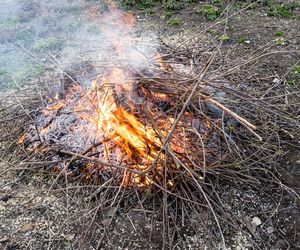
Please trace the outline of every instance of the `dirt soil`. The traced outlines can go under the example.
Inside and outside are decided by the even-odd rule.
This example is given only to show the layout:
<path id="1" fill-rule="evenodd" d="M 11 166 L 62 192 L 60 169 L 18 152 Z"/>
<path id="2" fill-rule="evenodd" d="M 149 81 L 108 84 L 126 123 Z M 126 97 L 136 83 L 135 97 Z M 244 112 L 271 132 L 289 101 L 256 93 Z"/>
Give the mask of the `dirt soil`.
<path id="1" fill-rule="evenodd" d="M 12 166 L 0 159 L 0 228 L 0 249 L 153 249 L 162 249 L 162 233 L 163 226 L 160 215 L 137 204 L 135 209 L 127 210 L 125 204 L 121 210 L 115 211 L 112 206 L 111 211 L 97 214 L 102 208 L 97 207 L 97 201 L 87 201 L 88 192 L 82 192 L 77 186 L 74 193 L 72 184 L 57 179 L 56 174 L 44 173 L 32 174 L 28 176 L 22 172 L 8 171 Z M 255 230 L 247 233 L 243 230 L 232 232 L 226 225 L 226 218 L 222 223 L 228 249 L 300 249 L 300 202 L 292 194 L 282 193 L 273 193 L 268 190 L 259 190 L 252 186 L 246 185 L 236 180 L 227 183 L 223 183 L 218 191 L 225 206 L 229 207 L 242 221 L 250 223 L 254 217 L 258 217 L 263 223 Z M 270 57 L 261 67 L 261 71 L 257 74 L 263 74 L 272 81 L 286 74 L 293 65 L 299 62 L 300 40 L 300 20 L 296 17 L 291 18 L 271 17 L 267 16 L 265 8 L 258 8 L 243 12 L 229 20 L 227 31 L 228 37 L 221 48 L 224 58 L 231 60 L 256 49 L 262 45 L 272 42 L 278 49 L 299 51 L 296 53 Z M 177 26 L 168 25 L 166 18 L 161 14 L 146 16 L 138 11 L 134 13 L 137 17 L 138 23 L 138 32 L 145 30 L 153 32 L 167 40 L 175 43 L 205 29 L 213 23 L 195 12 L 197 5 L 177 12 L 173 15 L 181 19 L 181 24 Z M 185 237 L 179 240 L 174 239 L 174 249 L 220 249 L 220 243 L 211 241 L 212 236 L 206 234 L 206 227 L 210 227 L 211 219 L 208 211 L 203 210 L 203 217 L 190 215 L 190 220 L 180 230 Z M 283 143 L 282 149 L 286 154 L 280 159 L 280 166 L 278 170 L 282 177 L 284 184 L 293 189 L 300 195 L 300 131 L 295 130 L 293 134 L 294 139 L 290 139 Z M 203 37 L 203 43 L 218 44 L 220 35 L 224 32 L 222 27 L 205 33 Z M 32 0 L 32 5 L 28 7 L 30 13 L 39 14 L 39 10 L 35 8 L 37 3 Z M 287 32 L 282 41 L 274 34 L 278 31 Z M 106 232 L 108 237 L 102 238 L 107 224 L 111 224 L 110 231 Z M 28 9 L 20 9 L 18 15 L 28 13 Z M 60 45 L 57 55 L 64 51 L 64 45 Z M 93 229 L 93 234 L 88 234 L 88 227 Z M 240 43 L 240 38 L 245 38 L 246 42 Z M 7 44 L 1 48 L 8 49 Z M 203 44 L 203 51 L 207 46 Z M 251 79 L 242 79 L 247 82 Z"/>

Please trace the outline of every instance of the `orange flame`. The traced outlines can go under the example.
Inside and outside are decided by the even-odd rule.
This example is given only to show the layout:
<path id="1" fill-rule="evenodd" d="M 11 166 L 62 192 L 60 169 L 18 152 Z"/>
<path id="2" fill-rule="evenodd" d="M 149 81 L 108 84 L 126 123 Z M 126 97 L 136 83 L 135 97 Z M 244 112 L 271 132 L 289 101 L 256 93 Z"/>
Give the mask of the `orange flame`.
<path id="1" fill-rule="evenodd" d="M 55 116 L 61 109 L 66 107 L 80 118 L 86 129 L 82 129 L 81 125 L 70 125 L 68 129 L 71 132 L 80 127 L 79 134 L 82 131 L 89 133 L 86 138 L 105 138 L 105 144 L 109 140 L 117 145 L 134 165 L 133 169 L 142 170 L 154 160 L 157 152 L 161 149 L 162 145 L 161 139 L 156 131 L 150 126 L 144 125 L 137 116 L 126 110 L 125 106 L 130 106 L 132 100 L 140 105 L 143 101 L 136 101 L 139 97 L 134 88 L 136 83 L 132 79 L 134 75 L 122 62 L 132 62 L 144 64 L 148 61 L 145 55 L 133 47 L 133 39 L 129 32 L 135 24 L 135 18 L 130 14 L 124 14 L 117 10 L 113 1 L 109 1 L 109 9 L 113 14 L 105 20 L 114 28 L 103 29 L 104 33 L 113 46 L 113 54 L 116 54 L 121 63 L 116 64 L 110 68 L 110 73 L 102 76 L 98 76 L 96 80 L 91 82 L 91 88 L 87 91 L 77 85 L 69 88 L 63 101 L 56 98 L 56 102 L 43 110 L 44 116 L 51 115 Z M 141 176 L 137 174 L 132 174 L 131 178 L 131 182 L 145 185 L 149 185 L 153 182 L 150 178 Z M 158 54 L 157 63 L 161 69 L 167 70 L 171 70 L 167 64 L 163 61 L 162 57 Z M 39 130 L 40 134 L 44 136 L 54 130 L 56 126 L 46 126 Z M 127 95 L 127 100 L 119 105 L 116 98 L 117 94 L 122 94 Z M 169 99 L 166 94 L 161 93 L 154 96 L 163 100 Z M 23 143 L 26 138 L 25 133 L 19 140 L 19 144 Z M 82 93 L 79 99 L 74 98 L 73 93 Z M 93 165 L 89 165 L 87 169 L 93 169 Z"/>
<path id="2" fill-rule="evenodd" d="M 95 106 L 97 107 L 97 113 L 96 117 L 83 117 L 87 120 L 94 123 L 97 128 L 97 134 L 103 137 L 108 138 L 113 141 L 124 150 L 127 156 L 133 160 L 143 159 L 144 160 L 149 161 L 154 159 L 155 153 L 161 146 L 162 144 L 156 133 L 152 127 L 148 127 L 143 125 L 134 114 L 127 112 L 122 106 L 118 106 L 112 96 L 110 88 L 103 97 L 96 100 L 98 102 Z M 114 68 L 108 76 L 102 78 L 101 84 L 105 84 L 107 82 L 116 83 L 123 82 L 124 85 L 126 81 L 124 72 L 120 69 Z M 96 82 L 92 82 L 92 89 L 97 89 L 95 86 Z"/>
<path id="3" fill-rule="evenodd" d="M 133 158 L 137 156 L 143 158 L 147 160 L 153 160 L 155 155 L 154 154 L 161 145 L 161 141 L 157 138 L 156 133 L 152 128 L 148 128 L 144 126 L 141 122 L 139 122 L 135 116 L 125 111 L 123 108 L 119 107 L 110 117 L 110 121 L 111 125 L 114 130 L 113 140 L 120 146 L 123 148 L 127 155 Z"/>

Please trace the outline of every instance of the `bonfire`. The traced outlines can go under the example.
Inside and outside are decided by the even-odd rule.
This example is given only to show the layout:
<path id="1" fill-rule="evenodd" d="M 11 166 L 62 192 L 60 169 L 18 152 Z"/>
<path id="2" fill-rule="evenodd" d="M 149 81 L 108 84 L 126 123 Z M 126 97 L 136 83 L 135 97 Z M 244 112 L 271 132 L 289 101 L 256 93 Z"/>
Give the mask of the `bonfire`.
<path id="1" fill-rule="evenodd" d="M 112 58 L 118 58 L 110 62 L 108 67 L 87 86 L 81 86 L 75 79 L 62 87 L 63 91 L 47 97 L 46 107 L 38 110 L 34 116 L 34 124 L 26 128 L 23 134 L 18 141 L 18 145 L 23 147 L 36 160 L 43 160 L 54 161 L 50 168 L 60 171 L 65 168 L 72 174 L 76 172 L 88 179 L 96 173 L 102 178 L 103 174 L 113 176 L 115 171 L 121 168 L 123 172 L 121 180 L 122 186 L 136 186 L 143 187 L 151 185 L 162 186 L 164 180 L 171 189 L 183 169 L 187 175 L 196 176 L 200 181 L 204 179 L 206 169 L 217 167 L 222 161 L 226 160 L 226 154 L 220 154 L 220 143 L 215 135 L 215 126 L 219 121 L 204 115 L 203 110 L 194 102 L 208 102 L 227 112 L 244 124 L 252 133 L 256 127 L 225 107 L 206 93 L 204 77 L 214 57 L 209 58 L 198 75 L 191 75 L 185 66 L 179 63 L 172 65 L 166 62 L 160 54 L 156 53 L 149 59 L 139 51 L 133 48 L 131 37 L 124 36 L 126 40 L 116 41 L 114 35 L 105 31 L 113 45 Z M 115 8 L 111 6 L 111 16 L 119 15 L 121 19 L 116 23 L 111 24 L 120 32 L 129 32 L 133 28 L 134 20 L 132 15 L 120 13 Z M 72 160 L 65 165 L 65 156 L 73 156 Z M 135 62 L 143 63 L 142 67 L 136 69 Z M 197 100 L 192 99 L 197 90 Z M 183 86 L 188 81 L 190 86 Z"/>
<path id="2" fill-rule="evenodd" d="M 146 55 L 135 46 L 135 39 L 132 35 L 135 23 L 134 16 L 121 12 L 112 4 L 108 20 L 110 26 L 103 29 L 111 46 L 106 55 L 106 62 L 93 69 L 99 72 L 87 85 L 77 79 L 76 70 L 65 74 L 59 90 L 44 88 L 38 92 L 38 98 L 29 103 L 21 101 L 19 96 L 15 96 L 17 101 L 16 106 L 9 104 L 4 114 L 2 130 L 7 131 L 9 122 L 16 119 L 20 124 L 14 134 L 9 131 L 6 141 L 13 141 L 16 148 L 16 155 L 20 160 L 19 167 L 23 169 L 39 168 L 74 181 L 79 180 L 80 185 L 93 185 L 88 199 L 96 199 L 100 192 L 105 190 L 102 209 L 110 208 L 124 200 L 124 194 L 117 203 L 120 190 L 139 190 L 136 192 L 155 192 L 163 201 L 164 218 L 166 222 L 169 207 L 175 206 L 183 215 L 187 211 L 199 211 L 200 206 L 211 210 L 224 245 L 225 243 L 218 217 L 213 207 L 218 199 L 208 198 L 214 192 L 213 179 L 220 175 L 227 180 L 232 178 L 247 179 L 248 175 L 242 172 L 241 162 L 251 165 L 258 162 L 263 165 L 263 157 L 269 158 L 276 157 L 274 148 L 265 142 L 275 137 L 268 132 L 273 131 L 270 125 L 264 127 L 263 121 L 250 109 L 240 112 L 239 105 L 257 105 L 276 116 L 284 119 L 287 115 L 269 105 L 240 92 L 238 88 L 225 79 L 226 71 L 217 73 L 214 64 L 218 59 L 216 53 L 207 53 L 195 62 L 195 55 L 191 54 L 192 47 L 187 51 L 172 48 L 171 52 L 156 52 Z M 184 216 L 173 223 L 184 224 Z M 168 202 L 167 196 L 175 198 Z M 20 107 L 25 115 L 20 115 Z M 226 70 L 232 72 L 233 67 Z"/>

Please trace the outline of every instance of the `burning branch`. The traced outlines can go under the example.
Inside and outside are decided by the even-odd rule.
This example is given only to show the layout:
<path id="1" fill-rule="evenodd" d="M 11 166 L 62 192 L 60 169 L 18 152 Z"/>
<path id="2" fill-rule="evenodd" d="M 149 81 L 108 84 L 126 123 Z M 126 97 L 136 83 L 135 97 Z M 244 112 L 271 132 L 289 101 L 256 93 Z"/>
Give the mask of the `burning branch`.
<path id="1" fill-rule="evenodd" d="M 4 114 L 0 118 L 2 131 L 1 138 L 1 159 L 9 150 L 14 149 L 13 159 L 20 158 L 20 163 L 9 163 L 15 170 L 42 169 L 58 173 L 54 183 L 64 176 L 64 182 L 79 180 L 80 186 L 88 187 L 87 201 L 98 200 L 96 212 L 113 209 L 113 217 L 123 201 L 136 195 L 133 206 L 142 205 L 143 201 L 158 197 L 162 200 L 164 227 L 168 228 L 170 217 L 175 226 L 185 224 L 185 215 L 192 212 L 201 213 L 203 209 L 210 209 L 220 236 L 225 245 L 219 218 L 224 215 L 231 222 L 233 213 L 224 213 L 225 207 L 215 189 L 215 183 L 219 178 L 226 181 L 245 179 L 251 184 L 259 183 L 258 178 L 246 176 L 244 169 L 250 172 L 250 168 L 245 168 L 247 162 L 251 167 L 256 163 L 266 172 L 270 169 L 261 167 L 264 163 L 263 159 L 272 159 L 279 154 L 276 147 L 266 144 L 273 138 L 279 139 L 277 120 L 290 127 L 291 115 L 287 123 L 283 118 L 283 114 L 287 115 L 287 110 L 282 110 L 267 99 L 259 99 L 231 89 L 224 89 L 210 82 L 239 69 L 241 65 L 230 65 L 230 70 L 218 73 L 219 67 L 210 67 L 219 63 L 211 52 L 198 54 L 199 44 L 193 44 L 184 50 L 181 43 L 171 48 L 171 53 L 159 54 L 156 50 L 149 53 L 140 52 L 131 31 L 135 22 L 132 15 L 121 12 L 112 4 L 110 8 L 111 13 L 103 18 L 103 22 L 109 24 L 102 30 L 109 46 L 101 56 L 100 61 L 93 64 L 93 70 L 98 72 L 98 76 L 93 78 L 89 87 L 85 81 L 80 82 L 70 73 L 64 73 L 70 81 L 64 87 L 64 92 L 53 99 L 47 90 L 38 90 L 39 106 L 35 100 L 30 107 L 28 100 L 36 95 L 31 92 L 22 92 L 28 99 L 22 101 L 16 94 L 7 98 L 7 107 L 0 110 Z M 243 118 L 234 107 L 230 109 L 216 97 L 221 93 L 225 95 L 229 103 L 237 97 L 246 106 L 263 106 L 262 110 L 272 113 L 277 118 L 264 125 L 265 117 L 260 114 L 253 115 L 255 109 L 247 110 Z M 223 111 L 222 117 L 209 113 L 202 102 L 211 104 Z M 261 124 L 259 133 L 264 135 L 264 139 L 259 135 L 255 124 Z M 78 185 L 63 189 L 80 189 Z M 237 120 L 242 126 L 235 126 L 233 120 Z M 267 85 L 267 94 L 274 90 Z M 253 58 L 245 63 L 252 62 L 258 58 Z M 240 137 L 246 138 L 246 144 Z M 254 140 L 252 134 L 260 141 Z M 225 112 L 229 116 L 224 119 Z M 152 213 L 156 213 L 154 205 Z M 104 232 L 99 244 L 105 236 Z M 287 130 L 279 129 L 288 134 Z"/>

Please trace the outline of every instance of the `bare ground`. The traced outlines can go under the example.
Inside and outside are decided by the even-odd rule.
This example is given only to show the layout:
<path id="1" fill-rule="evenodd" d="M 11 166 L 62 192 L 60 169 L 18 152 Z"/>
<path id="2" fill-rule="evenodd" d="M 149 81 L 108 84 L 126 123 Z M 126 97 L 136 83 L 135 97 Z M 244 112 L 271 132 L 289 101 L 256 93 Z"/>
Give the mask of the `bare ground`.
<path id="1" fill-rule="evenodd" d="M 76 193 L 72 189 L 72 183 L 67 183 L 63 180 L 56 181 L 56 176 L 48 173 L 30 174 L 30 175 L 8 171 L 11 166 L 3 162 L 0 166 L 1 179 L 0 184 L 0 249 L 143 249 L 147 248 L 162 249 L 162 231 L 163 227 L 160 215 L 137 204 L 135 208 L 130 210 L 126 209 L 125 203 L 119 211 L 112 210 L 97 214 L 97 201 L 85 201 L 89 193 L 76 188 Z M 228 249 L 299 249 L 300 202 L 294 196 L 285 192 L 272 192 L 272 187 L 268 186 L 263 190 L 241 183 L 237 179 L 219 185 L 218 192 L 227 207 L 242 220 L 249 224 L 254 216 L 258 217 L 262 220 L 263 224 L 253 232 L 242 230 L 232 231 L 226 224 L 226 217 L 222 223 Z M 264 10 L 250 10 L 229 21 L 228 30 L 229 41 L 226 41 L 222 47 L 222 53 L 227 54 L 227 59 L 231 60 L 256 49 L 261 45 L 272 42 L 277 37 L 273 34 L 279 30 L 287 31 L 286 40 L 273 45 L 285 49 L 299 51 L 299 19 L 286 19 L 266 16 Z M 204 18 L 194 13 L 192 9 L 187 9 L 176 14 L 182 19 L 182 26 L 168 26 L 165 19 L 158 17 L 140 17 L 140 30 L 147 29 L 161 34 L 164 38 L 175 42 L 202 30 L 212 24 Z M 211 217 L 208 211 L 203 210 L 203 216 L 189 215 L 186 223 L 179 229 L 185 237 L 180 239 L 175 238 L 173 244 L 175 249 L 219 249 L 219 243 L 213 241 L 214 236 L 207 234 L 206 228 L 214 226 Z M 299 131 L 293 131 L 294 139 L 287 139 L 283 141 L 283 151 L 278 170 L 282 177 L 283 183 L 292 188 L 300 194 L 300 177 Z M 271 85 L 274 78 L 283 76 L 299 59 L 299 53 L 272 56 L 263 62 L 257 76 L 252 74 L 249 68 L 249 79 L 241 79 L 249 82 L 253 77 L 258 78 L 262 75 L 270 80 Z M 219 28 L 215 32 L 204 34 L 203 43 L 217 44 L 223 29 Z M 104 229 L 110 222 L 112 226 L 107 233 L 107 237 L 103 238 Z M 244 36 L 250 43 L 239 44 L 237 40 Z M 86 230 L 94 219 L 92 234 Z M 101 238 L 103 244 L 98 244 Z"/>

